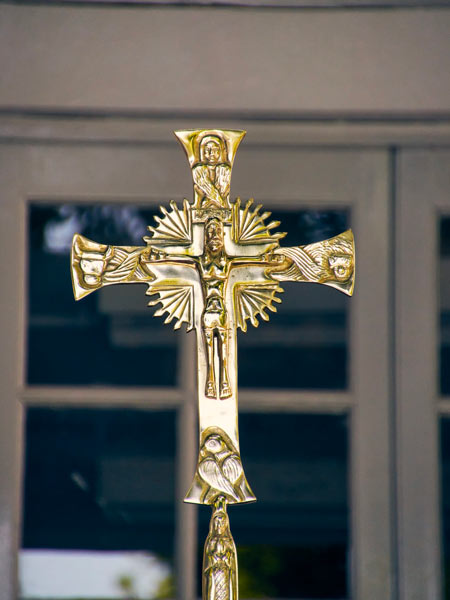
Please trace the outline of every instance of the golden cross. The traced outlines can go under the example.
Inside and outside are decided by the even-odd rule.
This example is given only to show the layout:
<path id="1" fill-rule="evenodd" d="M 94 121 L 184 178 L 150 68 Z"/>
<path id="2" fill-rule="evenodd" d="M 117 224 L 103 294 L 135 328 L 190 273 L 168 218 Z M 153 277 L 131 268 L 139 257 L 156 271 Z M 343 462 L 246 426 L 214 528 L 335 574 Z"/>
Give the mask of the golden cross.
<path id="1" fill-rule="evenodd" d="M 242 206 L 240 199 L 230 203 L 230 180 L 235 153 L 246 132 L 230 130 L 191 130 L 175 132 L 188 157 L 194 184 L 194 200 L 191 205 L 185 198 L 181 209 L 172 201 L 169 209 L 161 207 L 162 217 L 155 217 L 156 225 L 148 228 L 151 235 L 144 238 L 146 245 L 141 247 L 103 245 L 89 240 L 78 234 L 74 235 L 71 261 L 74 295 L 77 300 L 104 286 L 120 283 L 147 283 L 147 295 L 156 296 L 148 305 L 160 305 L 154 316 L 166 315 L 164 323 L 174 322 L 175 330 L 185 323 L 188 331 L 195 328 L 197 337 L 199 420 L 200 438 L 198 462 L 194 480 L 184 501 L 211 505 L 213 509 L 210 531 L 205 546 L 203 574 L 203 600 L 237 600 L 237 571 L 236 552 L 229 528 L 226 505 L 256 500 L 247 482 L 241 462 L 238 434 L 237 381 L 237 327 L 246 332 L 248 319 L 256 328 L 258 316 L 268 321 L 267 310 L 275 312 L 282 281 L 314 282 L 332 286 L 349 295 L 353 292 L 355 268 L 353 234 L 349 230 L 333 238 L 304 246 L 280 247 L 279 240 L 286 234 L 274 232 L 280 222 L 266 222 L 270 215 L 250 200 Z M 218 556 L 218 539 L 223 552 L 223 557 Z"/>

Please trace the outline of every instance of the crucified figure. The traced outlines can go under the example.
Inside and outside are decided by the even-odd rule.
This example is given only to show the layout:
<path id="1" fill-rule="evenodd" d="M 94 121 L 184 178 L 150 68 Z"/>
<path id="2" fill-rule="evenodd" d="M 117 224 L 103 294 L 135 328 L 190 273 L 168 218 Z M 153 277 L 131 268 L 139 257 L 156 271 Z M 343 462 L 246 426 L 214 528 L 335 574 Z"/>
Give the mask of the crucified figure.
<path id="1" fill-rule="evenodd" d="M 226 308 L 226 296 L 230 272 L 233 267 L 258 266 L 278 270 L 287 269 L 288 263 L 285 257 L 274 255 L 270 257 L 231 257 L 226 254 L 224 242 L 224 229 L 222 220 L 217 217 L 209 217 L 205 223 L 204 228 L 204 253 L 198 257 L 189 257 L 185 255 L 170 255 L 170 258 L 164 255 L 160 255 L 162 261 L 169 260 L 196 267 L 200 279 L 203 297 L 203 308 L 201 316 L 201 329 L 206 351 L 206 371 L 205 394 L 208 398 L 216 398 L 219 389 L 219 399 L 227 399 L 233 394 L 228 370 L 229 340 L 235 327 Z M 216 369 L 215 352 L 217 348 L 218 364 Z M 216 372 L 220 380 L 217 383 Z"/>
<path id="2" fill-rule="evenodd" d="M 223 224 L 218 218 L 210 218 L 205 225 L 205 236 L 204 252 L 197 263 L 200 274 L 204 300 L 204 307 L 201 318 L 203 335 L 207 351 L 207 376 L 205 388 L 205 394 L 209 397 L 216 397 L 216 380 L 214 364 L 214 343 L 216 339 L 219 362 L 219 398 L 227 398 L 232 394 L 228 372 L 228 342 L 231 326 L 225 304 L 224 291 L 232 262 L 225 254 L 224 245 Z"/>

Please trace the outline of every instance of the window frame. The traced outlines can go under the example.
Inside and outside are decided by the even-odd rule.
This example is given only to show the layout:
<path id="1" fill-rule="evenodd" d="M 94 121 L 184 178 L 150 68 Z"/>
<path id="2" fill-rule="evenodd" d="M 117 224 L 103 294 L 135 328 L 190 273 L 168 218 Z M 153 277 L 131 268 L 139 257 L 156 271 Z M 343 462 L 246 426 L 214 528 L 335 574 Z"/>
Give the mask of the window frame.
<path id="1" fill-rule="evenodd" d="M 345 156 L 352 165 L 353 177 L 343 176 L 339 163 L 322 175 L 329 180 L 329 195 L 313 197 L 281 191 L 280 205 L 292 204 L 299 196 L 301 207 L 349 209 L 357 245 L 357 291 L 350 304 L 350 385 L 347 391 L 281 391 L 277 396 L 277 407 L 273 406 L 274 391 L 244 390 L 240 391 L 240 410 L 349 413 L 351 422 L 350 455 L 351 541 L 351 598 L 390 597 L 393 589 L 391 457 L 391 435 L 389 420 L 392 398 L 389 358 L 391 353 L 389 337 L 390 311 L 389 223 L 390 179 L 389 154 L 386 149 L 349 147 L 343 139 L 339 147 L 324 144 L 322 126 L 320 146 L 305 146 L 298 128 L 288 134 L 282 125 L 258 125 L 259 134 L 266 126 L 266 138 L 249 144 L 249 150 L 271 152 L 273 148 L 301 148 L 306 156 Z M 51 144 L 33 142 L 4 147 L 7 191 L 2 209 L 13 222 L 1 239 L 3 255 L 9 257 L 5 275 L 12 284 L 5 295 L 6 310 L 0 316 L 2 326 L 13 341 L 14 351 L 2 358 L 2 371 L 11 373 L 2 388 L 7 399 L 2 431 L 5 435 L 2 447 L 14 468 L 0 501 L 12 514 L 9 548 L 5 545 L 4 573 L 12 591 L 16 588 L 16 554 L 20 533 L 21 463 L 23 459 L 23 410 L 30 405 L 105 406 L 105 397 L 109 406 L 136 405 L 155 408 L 160 405 L 178 407 L 177 488 L 181 495 L 189 485 L 197 454 L 195 368 L 192 336 L 183 336 L 178 390 L 152 389 L 26 386 L 23 380 L 25 371 L 27 242 L 26 207 L 30 199 L 92 201 L 140 203 L 151 183 L 151 173 L 129 184 L 127 191 L 117 193 L 114 180 L 87 182 L 80 177 L 86 157 L 80 156 L 79 149 L 95 149 L 94 140 L 105 140 L 104 123 L 90 123 L 88 139 L 80 141 L 75 126 L 73 132 L 78 141 L 71 145 L 65 126 L 63 140 L 50 136 Z M 181 503 L 177 508 L 176 561 L 180 600 L 192 599 L 196 581 L 195 562 L 197 539 L 196 508 Z M 154 141 L 136 144 L 109 139 L 100 143 L 99 153 L 105 151 L 106 161 L 113 161 L 118 148 L 123 152 L 145 151 L 162 146 L 157 135 Z M 74 174 L 67 180 L 59 179 L 57 165 L 43 173 L 38 162 L 61 156 L 66 167 L 71 164 L 69 154 L 75 147 Z M 248 169 L 239 175 L 249 189 L 255 181 L 257 170 Z M 187 175 L 179 179 L 186 195 L 192 187 Z M 263 204 L 265 199 L 257 191 L 253 193 Z M 166 123 L 166 133 L 177 125 Z M 240 190 L 239 181 L 234 180 L 234 190 Z M 56 133 L 58 128 L 53 122 L 50 132 Z M 218 120 L 218 128 L 228 126 Z M 185 166 L 179 154 L 181 169 Z"/>
<path id="2" fill-rule="evenodd" d="M 450 398 L 439 393 L 439 283 L 439 219 L 442 214 L 450 215 L 450 199 L 448 195 L 448 166 L 450 162 L 450 152 L 443 148 L 418 148 L 399 151 L 396 184 L 398 199 L 396 218 L 398 230 L 395 258 L 398 290 L 396 305 L 396 387 L 397 409 L 396 425 L 397 451 L 398 541 L 399 596 L 401 600 L 442 598 L 443 586 L 441 568 L 441 530 L 439 440 L 439 417 L 450 414 Z"/>

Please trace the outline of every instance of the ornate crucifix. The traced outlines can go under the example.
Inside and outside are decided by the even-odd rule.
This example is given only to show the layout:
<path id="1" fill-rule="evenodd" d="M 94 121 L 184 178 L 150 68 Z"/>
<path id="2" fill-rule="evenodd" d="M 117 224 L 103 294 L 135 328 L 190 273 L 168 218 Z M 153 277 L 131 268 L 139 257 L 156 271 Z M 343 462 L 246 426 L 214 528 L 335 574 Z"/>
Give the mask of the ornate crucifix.
<path id="1" fill-rule="evenodd" d="M 169 209 L 161 207 L 162 217 L 157 216 L 143 247 L 109 246 L 91 241 L 78 234 L 74 236 L 71 261 L 74 295 L 77 300 L 104 286 L 120 283 L 144 283 L 148 285 L 147 295 L 156 297 L 148 305 L 160 305 L 154 316 L 165 316 L 165 323 L 173 322 L 176 330 L 185 322 L 187 331 L 195 329 L 197 337 L 199 419 L 199 458 L 192 485 L 185 498 L 185 502 L 212 505 L 210 531 L 205 544 L 203 568 L 203 600 L 238 600 L 236 551 L 226 510 L 227 504 L 250 502 L 256 499 L 246 479 L 241 461 L 238 436 L 237 381 L 237 327 L 246 332 L 248 319 L 256 328 L 258 316 L 267 321 L 269 311 L 275 312 L 282 281 L 316 282 L 331 286 L 349 295 L 354 291 L 354 244 L 351 230 L 324 241 L 297 247 L 281 247 L 278 242 L 286 234 L 274 232 L 280 222 L 266 222 L 270 215 L 250 200 L 242 206 L 240 199 L 230 203 L 231 171 L 236 151 L 245 131 L 191 130 L 175 132 L 189 159 L 194 185 L 194 200 L 191 205 L 186 199 L 180 209 L 172 200 Z"/>

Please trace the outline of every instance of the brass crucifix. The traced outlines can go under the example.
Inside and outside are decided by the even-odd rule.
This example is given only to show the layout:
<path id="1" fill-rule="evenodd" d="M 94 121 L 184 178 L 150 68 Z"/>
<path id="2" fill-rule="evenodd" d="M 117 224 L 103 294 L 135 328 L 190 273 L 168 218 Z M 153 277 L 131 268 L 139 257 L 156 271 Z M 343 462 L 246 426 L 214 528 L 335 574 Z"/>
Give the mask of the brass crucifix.
<path id="1" fill-rule="evenodd" d="M 73 240 L 71 266 L 74 295 L 77 300 L 104 286 L 120 283 L 144 283 L 148 285 L 147 296 L 158 296 L 148 303 L 152 306 L 160 304 L 154 316 L 166 315 L 164 323 L 173 322 L 176 330 L 185 322 L 187 331 L 195 329 L 197 337 L 199 420 L 200 435 L 198 464 L 192 485 L 185 498 L 185 502 L 212 505 L 210 531 L 205 544 L 203 568 L 203 600 L 238 600 L 236 551 L 226 510 L 227 504 L 250 502 L 256 499 L 246 479 L 241 461 L 238 436 L 237 381 L 237 327 L 246 332 L 248 318 L 256 328 L 258 316 L 267 321 L 267 310 L 275 312 L 282 281 L 316 282 L 331 286 L 351 296 L 354 284 L 354 244 L 351 230 L 324 241 L 297 247 L 281 247 L 278 242 L 286 234 L 274 232 L 280 222 L 265 222 L 270 215 L 250 200 L 242 206 L 240 199 L 230 203 L 230 180 L 235 153 L 246 132 L 230 130 L 188 130 L 175 133 L 185 150 L 190 164 L 194 186 L 194 200 L 192 204 L 185 199 L 180 209 L 172 200 L 169 209 L 161 207 L 162 217 L 157 216 L 143 247 L 109 246 L 94 242 L 76 234 Z"/>

